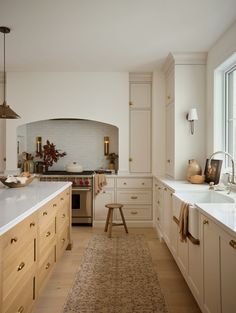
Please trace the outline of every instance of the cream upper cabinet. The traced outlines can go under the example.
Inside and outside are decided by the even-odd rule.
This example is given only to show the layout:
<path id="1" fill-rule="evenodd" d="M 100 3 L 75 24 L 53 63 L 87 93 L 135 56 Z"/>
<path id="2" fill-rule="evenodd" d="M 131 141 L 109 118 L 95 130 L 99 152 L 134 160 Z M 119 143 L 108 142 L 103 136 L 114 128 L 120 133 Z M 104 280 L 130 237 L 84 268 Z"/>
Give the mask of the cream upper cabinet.
<path id="1" fill-rule="evenodd" d="M 151 108 L 151 84 L 149 83 L 137 82 L 139 83 L 131 82 L 130 85 L 130 101 L 129 105 L 133 108 Z"/>
<path id="2" fill-rule="evenodd" d="M 130 110 L 130 146 L 129 157 L 130 167 L 129 169 L 131 173 L 151 173 L 151 131 L 152 127 L 151 123 L 152 105 L 152 75 L 150 74 L 138 73 L 134 74 L 130 73 L 130 100 L 129 104 Z"/>
<path id="3" fill-rule="evenodd" d="M 130 115 L 130 172 L 135 173 L 147 173 L 151 172 L 151 112 L 148 110 L 143 111 L 139 110 L 131 110 Z"/>

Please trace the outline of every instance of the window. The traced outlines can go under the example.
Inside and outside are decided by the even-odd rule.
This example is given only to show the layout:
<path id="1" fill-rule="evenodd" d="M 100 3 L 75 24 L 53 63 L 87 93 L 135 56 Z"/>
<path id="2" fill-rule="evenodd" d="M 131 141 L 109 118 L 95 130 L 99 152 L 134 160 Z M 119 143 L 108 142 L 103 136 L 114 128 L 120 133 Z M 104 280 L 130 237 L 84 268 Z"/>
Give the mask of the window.
<path id="1" fill-rule="evenodd" d="M 225 115 L 225 151 L 229 153 L 233 156 L 234 159 L 236 159 L 236 65 L 234 65 L 234 66 L 226 70 L 224 76 L 224 97 L 225 101 L 224 106 L 225 112 L 224 117 Z"/>

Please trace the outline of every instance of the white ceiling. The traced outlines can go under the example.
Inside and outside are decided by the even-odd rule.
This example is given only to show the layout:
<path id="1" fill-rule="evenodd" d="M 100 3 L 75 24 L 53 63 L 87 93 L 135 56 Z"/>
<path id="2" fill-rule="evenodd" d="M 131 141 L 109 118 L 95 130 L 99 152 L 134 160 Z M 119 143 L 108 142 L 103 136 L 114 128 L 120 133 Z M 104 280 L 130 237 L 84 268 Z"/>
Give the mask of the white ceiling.
<path id="1" fill-rule="evenodd" d="M 7 26 L 11 28 L 11 33 L 6 36 L 6 44 L 7 70 L 32 71 L 147 71 L 152 70 L 163 61 L 170 51 L 175 52 L 200 52 L 207 51 L 223 33 L 236 20 L 236 0 L 0 0 L 0 20 L 1 26 Z M 1 33 L 0 42 L 0 52 L 2 57 L 3 45 L 3 37 Z"/>

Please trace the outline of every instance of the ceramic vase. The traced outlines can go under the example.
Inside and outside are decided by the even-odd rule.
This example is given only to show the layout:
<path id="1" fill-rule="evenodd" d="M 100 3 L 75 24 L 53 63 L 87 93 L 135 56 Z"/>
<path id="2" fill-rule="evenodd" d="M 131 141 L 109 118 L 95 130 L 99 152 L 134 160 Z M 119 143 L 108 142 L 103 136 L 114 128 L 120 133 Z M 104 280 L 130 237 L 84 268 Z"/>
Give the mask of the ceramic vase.
<path id="1" fill-rule="evenodd" d="M 195 159 L 191 159 L 190 161 L 189 159 L 189 163 L 187 169 L 187 180 L 190 181 L 190 177 L 194 175 L 200 175 L 202 174 L 202 170 L 200 165 L 199 164 Z"/>

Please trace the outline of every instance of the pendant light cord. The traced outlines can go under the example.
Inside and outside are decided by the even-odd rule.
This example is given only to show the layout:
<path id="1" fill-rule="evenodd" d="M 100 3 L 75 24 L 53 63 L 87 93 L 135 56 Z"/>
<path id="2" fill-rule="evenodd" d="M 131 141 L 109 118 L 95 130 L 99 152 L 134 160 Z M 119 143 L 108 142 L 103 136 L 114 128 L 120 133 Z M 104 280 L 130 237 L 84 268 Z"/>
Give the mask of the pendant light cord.
<path id="1" fill-rule="evenodd" d="M 4 100 L 3 105 L 6 105 L 6 79 L 5 64 L 5 32 L 4 35 L 4 55 L 3 53 L 4 57 L 4 79 L 3 77 L 4 83 L 4 99 L 3 97 Z"/>

